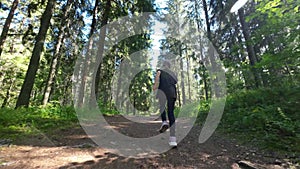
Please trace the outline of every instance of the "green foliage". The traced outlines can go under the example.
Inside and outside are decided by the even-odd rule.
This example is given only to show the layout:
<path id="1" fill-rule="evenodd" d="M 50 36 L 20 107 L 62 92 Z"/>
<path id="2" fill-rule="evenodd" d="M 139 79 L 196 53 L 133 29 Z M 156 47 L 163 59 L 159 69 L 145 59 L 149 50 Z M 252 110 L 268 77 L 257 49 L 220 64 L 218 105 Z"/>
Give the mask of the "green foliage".
<path id="1" fill-rule="evenodd" d="M 202 124 L 205 120 L 209 112 L 211 105 L 211 101 L 209 100 L 201 100 L 199 105 L 198 106 L 198 110 L 199 112 L 197 118 L 197 122 L 195 123 L 199 124 Z"/>
<path id="2" fill-rule="evenodd" d="M 147 111 L 150 107 L 151 102 L 150 101 L 151 87 L 153 86 L 152 81 L 152 70 L 150 69 L 146 70 L 145 70 L 137 74 L 132 81 L 129 88 L 129 95 L 131 103 L 133 103 L 134 107 L 138 110 L 143 111 Z"/>
<path id="3" fill-rule="evenodd" d="M 289 88 L 284 88 L 263 88 L 255 90 L 243 90 L 230 95 L 227 99 L 225 110 L 220 128 L 224 129 L 228 132 L 234 133 L 247 141 L 252 140 L 256 140 L 257 144 L 262 145 L 266 148 L 271 149 L 294 151 L 299 151 L 300 147 L 296 146 L 300 139 L 300 134 L 296 132 L 300 130 L 300 123 L 297 105 L 299 105 L 297 91 L 299 91 L 299 87 Z"/>
<path id="4" fill-rule="evenodd" d="M 202 104 L 198 102 L 194 102 L 192 103 L 188 103 L 179 108 L 176 108 L 174 111 L 175 116 L 178 117 L 197 117 L 200 110 L 201 109 L 203 108 L 203 104 Z"/>
<path id="5" fill-rule="evenodd" d="M 103 104 L 104 103 L 99 102 L 98 105 L 99 108 L 101 113 L 106 116 L 118 115 L 121 113 L 118 111 L 113 108 L 109 107 L 108 106 Z"/>
<path id="6" fill-rule="evenodd" d="M 71 107 L 62 107 L 53 105 L 49 105 L 46 107 L 38 107 L 22 108 L 16 109 L 4 108 L 0 109 L 0 138 L 11 138 L 13 139 L 18 138 L 22 138 L 22 137 L 30 134 L 31 135 L 37 134 L 36 128 L 37 129 L 43 132 L 48 132 L 54 129 L 63 128 L 67 128 L 71 126 L 78 121 L 74 109 Z"/>
<path id="7" fill-rule="evenodd" d="M 251 36 L 251 43 L 254 48 L 258 61 L 255 65 L 266 88 L 251 90 L 255 85 L 245 46 L 249 42 L 245 42 L 239 17 L 235 14 L 227 14 L 235 1 L 224 1 L 210 0 L 209 7 L 211 12 L 208 25 L 200 18 L 203 11 L 202 1 L 190 1 L 182 4 L 182 1 L 168 1 L 167 12 L 172 15 L 183 15 L 188 21 L 195 22 L 199 28 L 210 26 L 213 44 L 222 58 L 226 69 L 227 92 L 231 94 L 227 98 L 225 110 L 220 127 L 231 133 L 238 135 L 246 141 L 252 140 L 268 148 L 300 152 L 300 143 L 299 84 L 300 52 L 299 37 L 300 33 L 299 24 L 300 17 L 299 12 L 300 7 L 296 0 L 275 0 L 271 1 L 261 0 L 249 1 L 243 8 L 249 28 L 248 32 Z M 64 19 L 66 1 L 59 1 L 51 22 L 51 28 L 48 32 L 33 90 L 31 94 L 31 105 L 37 105 L 34 107 L 17 109 L 5 108 L 0 109 L 0 138 L 10 137 L 14 138 L 36 133 L 36 129 L 47 132 L 57 128 L 63 128 L 68 127 L 77 121 L 76 113 L 72 107 L 59 106 L 73 104 L 70 96 L 72 92 L 72 76 L 75 62 L 87 40 L 87 33 L 91 25 L 85 21 L 93 15 L 93 5 L 82 1 L 72 1 L 72 8 L 68 16 Z M 0 103 L 2 107 L 13 107 L 18 96 L 24 79 L 40 24 L 41 13 L 45 10 L 46 1 L 29 0 L 20 2 L 9 31 L 9 35 L 5 42 L 0 60 Z M 117 104 L 125 109 L 128 102 L 115 102 L 110 97 L 113 76 L 117 69 L 121 69 L 120 64 L 132 54 L 151 47 L 150 35 L 148 34 L 135 35 L 121 41 L 113 47 L 108 55 L 104 57 L 100 67 L 101 71 L 99 90 L 96 94 L 101 112 L 105 115 L 117 115 L 121 113 L 113 107 Z M 120 71 L 120 79 L 117 86 L 124 86 L 130 83 L 130 95 L 121 90 L 117 94 L 118 98 L 129 98 L 130 102 L 135 104 L 136 108 L 143 111 L 148 109 L 152 102 L 148 97 L 152 87 L 151 74 L 148 70 L 138 73 L 131 82 L 125 79 L 136 72 L 130 71 Z M 195 75 L 200 79 L 198 84 L 202 89 L 198 95 L 204 96 L 204 88 L 210 96 L 210 84 L 203 84 L 213 78 L 209 76 L 205 66 L 201 65 L 202 59 L 176 40 L 168 37 L 162 41 L 161 49 L 176 55 L 181 55 L 179 59 L 185 59 L 186 55 L 200 63 L 195 69 Z M 112 1 L 111 9 L 109 13 L 109 22 L 126 15 L 133 16 L 144 11 L 154 11 L 154 0 Z M 43 89 L 47 81 L 47 77 L 59 37 L 59 31 L 62 27 L 61 20 L 64 24 L 71 20 L 71 24 L 67 29 L 60 52 L 59 66 L 55 74 L 55 79 L 51 93 L 50 102 L 46 107 L 38 107 L 43 97 Z M 181 110 L 183 116 L 198 116 L 199 124 L 205 120 L 211 104 L 209 100 L 193 104 L 187 104 L 182 107 L 176 107 L 175 111 L 176 117 Z M 104 15 L 104 1 L 100 1 L 95 24 L 96 29 L 100 28 Z M 5 0 L 0 5 L 0 12 L 7 13 L 12 2 Z M 148 54 L 145 52 L 143 67 L 150 70 Z M 179 26 L 179 21 L 174 20 L 166 20 L 171 25 Z M 0 19 L 0 25 L 4 25 L 5 19 L 4 14 Z M 130 63 L 140 65 L 140 60 L 134 59 Z M 149 20 L 145 20 L 149 29 L 152 24 Z M 173 27 L 166 30 L 166 34 L 173 32 Z M 174 67 L 179 73 L 182 69 L 181 67 Z M 202 38 L 201 43 L 205 44 L 205 38 Z"/>

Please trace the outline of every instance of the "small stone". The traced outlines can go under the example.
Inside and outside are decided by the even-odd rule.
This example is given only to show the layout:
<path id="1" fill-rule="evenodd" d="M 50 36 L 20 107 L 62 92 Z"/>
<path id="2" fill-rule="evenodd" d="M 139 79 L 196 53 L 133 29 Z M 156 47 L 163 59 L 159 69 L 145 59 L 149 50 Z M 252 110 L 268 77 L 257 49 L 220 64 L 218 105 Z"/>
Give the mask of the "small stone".
<path id="1" fill-rule="evenodd" d="M 276 159 L 274 163 L 276 165 L 281 165 L 283 163 L 278 159 Z"/>
<path id="2" fill-rule="evenodd" d="M 241 169 L 237 163 L 235 163 L 231 165 L 231 169 Z"/>

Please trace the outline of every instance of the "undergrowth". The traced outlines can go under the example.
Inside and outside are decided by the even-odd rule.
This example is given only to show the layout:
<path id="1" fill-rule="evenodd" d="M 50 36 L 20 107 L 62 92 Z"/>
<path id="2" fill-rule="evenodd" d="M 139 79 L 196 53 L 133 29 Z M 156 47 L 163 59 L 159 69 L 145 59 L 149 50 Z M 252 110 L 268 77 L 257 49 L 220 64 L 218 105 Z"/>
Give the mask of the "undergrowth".
<path id="1" fill-rule="evenodd" d="M 235 137 L 239 140 L 245 143 L 251 143 L 265 149 L 281 152 L 300 153 L 300 126 L 299 103 L 299 88 L 276 88 L 263 88 L 255 90 L 242 90 L 229 95 L 227 98 L 224 113 L 218 129 Z"/>
<path id="2" fill-rule="evenodd" d="M 217 130 L 230 135 L 245 143 L 249 143 L 258 146 L 262 148 L 279 152 L 288 152 L 291 154 L 299 154 L 300 150 L 300 133 L 299 94 L 299 88 L 276 88 L 264 88 L 253 90 L 241 90 L 229 95 L 226 99 L 225 109 L 220 123 Z M 10 139 L 21 138 L 28 135 L 34 135 L 37 129 L 42 132 L 48 132 L 54 129 L 67 129 L 75 125 L 79 125 L 76 113 L 73 107 L 65 107 L 50 104 L 46 107 L 35 107 L 14 109 L 8 108 L 4 108 L 0 109 L 0 139 L 8 138 Z M 180 112 L 184 114 L 188 113 L 189 116 L 195 116 L 194 110 L 200 110 L 197 121 L 198 125 L 204 122 L 210 109 L 210 101 L 201 101 L 199 105 L 189 105 L 183 109 L 176 108 L 175 112 L 176 116 Z M 106 115 L 116 115 L 120 114 L 118 111 L 102 108 L 101 112 Z"/>
<path id="3" fill-rule="evenodd" d="M 45 107 L 40 107 L 20 108 L 16 109 L 8 108 L 4 108 L 0 109 L 0 139 L 19 139 L 28 136 L 37 134 L 37 132 L 48 132 L 54 129 L 61 129 L 68 128 L 72 126 L 78 122 L 74 109 L 71 107 L 67 107 L 55 106 L 51 104 Z"/>

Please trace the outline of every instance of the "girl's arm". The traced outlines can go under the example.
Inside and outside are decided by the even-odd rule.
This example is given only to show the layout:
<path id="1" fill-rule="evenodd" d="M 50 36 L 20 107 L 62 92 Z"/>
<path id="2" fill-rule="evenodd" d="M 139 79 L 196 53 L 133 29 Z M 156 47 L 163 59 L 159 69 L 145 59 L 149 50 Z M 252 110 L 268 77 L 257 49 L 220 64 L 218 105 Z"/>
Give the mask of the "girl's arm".
<path id="1" fill-rule="evenodd" d="M 154 87 L 153 85 L 153 90 L 154 92 L 157 88 L 158 89 L 159 84 L 159 80 L 161 72 L 159 71 L 158 70 L 155 78 Z"/>

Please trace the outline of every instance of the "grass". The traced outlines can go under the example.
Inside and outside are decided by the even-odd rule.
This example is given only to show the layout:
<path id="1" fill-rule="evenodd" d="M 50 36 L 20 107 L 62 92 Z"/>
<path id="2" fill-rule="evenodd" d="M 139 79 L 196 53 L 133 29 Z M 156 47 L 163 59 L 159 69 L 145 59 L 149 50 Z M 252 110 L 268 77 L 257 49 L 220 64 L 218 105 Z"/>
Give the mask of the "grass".
<path id="1" fill-rule="evenodd" d="M 251 144 L 263 149 L 280 153 L 293 155 L 294 154 L 300 155 L 300 132 L 300 121 L 297 106 L 299 103 L 299 95 L 296 94 L 299 88 L 290 88 L 286 89 L 282 88 L 260 88 L 262 89 L 235 92 L 227 97 L 224 114 L 218 129 L 220 132 L 228 134 L 245 144 Z"/>
<path id="2" fill-rule="evenodd" d="M 223 116 L 220 124 L 216 130 L 235 138 L 244 144 L 250 144 L 267 150 L 294 155 L 300 154 L 300 121 L 298 109 L 296 105 L 299 105 L 299 95 L 296 94 L 299 88 L 262 88 L 257 90 L 237 91 L 233 94 L 228 95 Z M 41 133 L 53 133 L 58 129 L 68 129 L 78 125 L 77 115 L 73 107 L 64 107 L 52 105 L 45 107 L 35 107 L 15 109 L 4 108 L 0 109 L 0 139 L 9 139 L 14 140 L 20 138 L 32 137 Z M 209 101 L 201 101 L 199 105 L 190 104 L 180 109 L 176 108 L 175 113 L 178 114 L 181 110 L 181 114 L 190 117 L 196 116 L 198 111 L 197 123 L 202 124 L 206 118 L 211 105 Z M 103 114 L 111 116 L 120 114 L 119 112 L 102 108 L 101 111 Z"/>
<path id="3" fill-rule="evenodd" d="M 35 107 L 15 109 L 4 108 L 0 109 L 0 139 L 13 139 L 11 140 L 21 139 L 32 136 L 40 134 L 41 131 L 45 133 L 50 132 L 54 129 L 58 129 L 69 128 L 79 122 L 78 121 L 76 115 L 74 111 L 71 107 L 55 107 L 50 105 L 46 107 Z"/>

